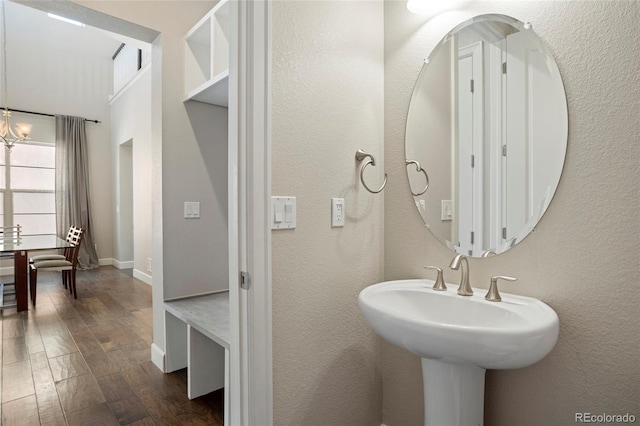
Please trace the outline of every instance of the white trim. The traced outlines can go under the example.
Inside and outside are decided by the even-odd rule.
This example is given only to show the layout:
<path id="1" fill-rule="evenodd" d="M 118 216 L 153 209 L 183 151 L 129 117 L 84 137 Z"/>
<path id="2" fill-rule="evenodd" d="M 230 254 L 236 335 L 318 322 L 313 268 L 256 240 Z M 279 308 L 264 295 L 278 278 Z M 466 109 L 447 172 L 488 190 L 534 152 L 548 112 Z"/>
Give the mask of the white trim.
<path id="1" fill-rule="evenodd" d="M 134 262 L 133 260 L 127 261 L 120 261 L 116 259 L 112 259 L 112 265 L 118 269 L 130 269 L 134 268 Z"/>
<path id="2" fill-rule="evenodd" d="M 503 61 L 502 52 L 506 47 L 502 45 L 498 46 L 488 43 L 486 49 L 487 53 L 485 57 L 485 73 L 490 81 L 490 91 L 485 102 L 489 125 L 485 131 L 489 149 L 487 157 L 489 165 L 489 181 L 487 186 L 489 194 L 488 224 L 488 247 L 495 248 L 501 248 L 503 243 L 502 234 L 502 164 L 503 158 L 502 154 L 503 136 L 503 110 L 502 106 L 503 94 L 503 72 L 490 72 L 490 70 L 501 70 Z M 490 99 L 498 99 L 500 102 L 489 102 Z"/>
<path id="3" fill-rule="evenodd" d="M 114 259 L 112 258 L 100 258 L 98 262 L 99 266 L 109 266 L 113 265 Z"/>
<path id="4" fill-rule="evenodd" d="M 158 346 L 154 342 L 151 345 L 151 359 L 154 365 L 163 372 L 165 372 L 165 354 L 163 350 Z"/>
<path id="5" fill-rule="evenodd" d="M 141 78 L 141 76 L 145 74 L 151 67 L 151 61 L 146 64 L 142 66 L 142 67 L 117 93 L 110 97 L 109 101 L 109 105 L 112 106 L 129 88 L 133 86 L 135 82 Z"/>
<path id="6" fill-rule="evenodd" d="M 472 58 L 472 78 L 475 83 L 472 93 L 472 140 L 471 153 L 475 158 L 475 164 L 471 170 L 472 182 L 471 188 L 458 184 L 458 193 L 470 191 L 471 195 L 471 211 L 464 214 L 471 214 L 471 231 L 474 235 L 474 243 L 469 242 L 467 235 L 461 235 L 458 230 L 458 239 L 463 248 L 472 250 L 475 254 L 478 249 L 483 247 L 484 237 L 483 205 L 484 201 L 483 193 L 484 171 L 484 118 L 485 114 L 484 107 L 484 73 L 483 67 L 484 47 L 482 40 L 463 47 L 458 47 L 458 63 L 465 58 Z M 466 164 L 467 158 L 458 160 Z M 458 216 L 462 214 L 458 209 Z M 460 208 L 461 203 L 457 203 Z"/>
<path id="7" fill-rule="evenodd" d="M 271 146 L 270 95 L 271 1 L 251 2 L 231 2 L 231 21 L 238 24 L 238 30 L 230 36 L 229 111 L 229 225 L 230 355 L 229 417 L 225 416 L 225 424 L 244 426 L 273 424 L 271 281 L 271 229 L 268 221 L 271 192 Z M 249 272 L 250 290 L 239 290 L 239 271 Z"/>
<path id="8" fill-rule="evenodd" d="M 242 321 L 238 276 L 240 269 L 239 259 L 238 192 L 238 167 L 240 138 L 239 77 L 239 63 L 241 56 L 238 51 L 243 29 L 239 16 L 239 9 L 243 8 L 243 2 L 239 1 L 229 2 L 229 20 L 231 28 L 238 28 L 229 35 L 229 73 L 228 128 L 228 238 L 229 260 L 229 288 L 230 332 L 229 366 L 229 391 L 225 390 L 225 407 L 229 408 L 224 417 L 224 424 L 241 426 L 247 422 L 242 422 L 242 406 L 246 406 L 246 402 L 242 400 L 240 390 L 241 364 L 240 325 Z"/>
<path id="9" fill-rule="evenodd" d="M 252 286 L 248 294 L 247 342 L 248 382 L 249 397 L 248 406 L 248 424 L 273 424 L 272 330 L 271 233 L 270 219 L 271 184 L 271 2 L 250 2 L 248 17 L 253 25 L 249 26 L 247 53 L 249 59 L 247 85 L 247 111 L 251 121 L 247 121 L 247 134 L 251 136 L 247 138 L 246 156 L 247 162 L 247 192 L 242 199 L 246 200 L 247 222 L 247 247 L 248 269 L 252 279 Z"/>
<path id="10" fill-rule="evenodd" d="M 222 289 L 224 290 L 219 290 L 215 291 L 198 293 L 172 298 L 165 299 L 164 302 L 170 302 L 193 298 L 201 296 L 212 295 L 218 294 L 221 293 L 227 292 L 230 290 Z"/>
<path id="11" fill-rule="evenodd" d="M 133 277 L 151 286 L 152 284 L 152 276 L 134 268 L 133 271 Z"/>

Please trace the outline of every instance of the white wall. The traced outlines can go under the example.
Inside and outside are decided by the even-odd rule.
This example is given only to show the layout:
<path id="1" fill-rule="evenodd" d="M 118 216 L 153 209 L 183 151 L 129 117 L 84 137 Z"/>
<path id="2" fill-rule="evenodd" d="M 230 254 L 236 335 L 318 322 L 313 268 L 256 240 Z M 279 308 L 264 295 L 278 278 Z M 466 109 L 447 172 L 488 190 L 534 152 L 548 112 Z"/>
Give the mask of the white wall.
<path id="1" fill-rule="evenodd" d="M 188 114 L 203 114 L 208 123 L 218 129 L 226 119 L 226 109 L 206 105 L 189 107 L 183 103 L 183 67 L 175 64 L 183 64 L 183 37 L 190 28 L 214 6 L 215 2 L 210 1 L 148 2 L 81 1 L 80 5 L 157 31 L 161 34 L 153 41 L 152 56 L 152 191 L 153 197 L 152 230 L 154 269 L 153 279 L 154 361 L 159 365 L 164 347 L 164 321 L 163 300 L 188 295 L 226 289 L 228 285 L 228 268 L 226 240 L 226 222 L 223 227 L 219 221 L 222 210 L 226 214 L 226 191 L 223 197 L 217 191 L 221 183 L 214 185 L 211 181 L 215 167 L 211 162 L 213 157 L 226 165 L 226 134 L 203 131 L 198 140 Z M 200 201 L 202 218 L 198 220 L 183 219 L 183 201 Z M 121 24 L 99 18 L 105 26 Z M 225 154 L 220 153 L 222 144 L 225 148 Z M 218 251 L 224 244 L 224 252 Z"/>
<path id="2" fill-rule="evenodd" d="M 116 196 L 114 200 L 115 208 L 115 225 L 116 231 L 114 235 L 114 265 L 122 269 L 133 267 L 134 252 L 133 248 L 134 232 L 133 215 L 134 205 L 133 192 L 134 188 L 133 183 L 133 140 L 130 139 L 125 142 L 118 144 L 113 160 L 117 164 L 114 168 L 115 186 Z"/>
<path id="3" fill-rule="evenodd" d="M 409 14 L 403 2 L 386 1 L 385 10 L 385 158 L 390 176 L 385 198 L 385 279 L 436 277 L 421 268 L 426 263 L 443 267 L 446 281 L 458 283 L 459 274 L 446 268 L 453 256 L 423 226 L 410 195 L 404 165 L 404 126 L 412 89 L 424 59 L 448 30 L 465 20 L 482 13 L 502 13 L 533 24 L 534 31 L 547 43 L 559 66 L 567 94 L 569 114 L 568 150 L 563 175 L 553 201 L 533 234 L 507 253 L 487 259 L 471 259 L 470 264 L 472 285 L 487 289 L 491 275 L 511 275 L 519 279 L 501 290 L 536 297 L 548 303 L 560 315 L 560 340 L 550 355 L 534 366 L 514 371 L 487 371 L 486 384 L 485 425 L 550 425 L 573 424 L 575 412 L 640 415 L 640 367 L 638 363 L 640 318 L 639 261 L 640 198 L 638 164 L 640 156 L 640 87 L 639 2 L 577 2 L 573 1 L 467 2 L 463 11 L 451 12 L 427 21 L 427 17 Z M 384 424 L 407 426 L 423 424 L 422 381 L 419 357 L 385 342 L 383 352 Z"/>
<path id="4" fill-rule="evenodd" d="M 115 194 L 115 201 L 123 198 L 119 192 L 121 177 L 119 159 L 125 143 L 131 143 L 133 167 L 133 206 L 120 205 L 116 202 L 113 213 L 117 219 L 129 208 L 133 208 L 133 234 L 128 232 L 116 222 L 114 248 L 114 258 L 118 263 L 133 261 L 134 276 L 148 283 L 151 282 L 152 271 L 147 269 L 147 259 L 152 257 L 152 196 L 151 189 L 152 167 L 151 142 L 151 63 L 138 73 L 111 102 L 111 118 L 112 124 L 111 135 L 114 163 L 113 167 Z"/>
<path id="5" fill-rule="evenodd" d="M 369 194 L 359 181 L 355 152 L 360 148 L 370 152 L 377 158 L 377 166 L 368 168 L 366 175 L 372 187 L 381 183 L 385 166 L 383 159 L 383 11 L 381 2 L 278 1 L 273 3 L 272 28 L 273 33 L 272 86 L 273 129 L 272 140 L 272 194 L 297 197 L 297 229 L 272 232 L 274 425 L 380 425 L 382 417 L 381 342 L 364 322 L 357 306 L 357 296 L 361 289 L 383 279 L 383 194 Z M 342 228 L 331 228 L 330 209 L 332 197 L 346 198 L 346 225 Z"/>
<path id="6" fill-rule="evenodd" d="M 226 220 L 221 223 L 227 212 L 226 177 L 226 109 L 206 105 L 184 104 L 183 80 L 184 34 L 213 6 L 213 2 L 186 1 L 182 2 L 155 2 L 152 8 L 145 2 L 78 2 L 84 5 L 117 17 L 160 31 L 162 35 L 159 41 L 162 53 L 162 100 L 160 104 L 162 109 L 162 219 L 164 270 L 164 298 L 168 299 L 219 290 L 228 288 L 228 255 L 226 243 Z M 184 201 L 199 201 L 201 205 L 201 219 L 183 219 L 183 205 Z M 186 112 L 193 114 L 206 114 L 205 118 L 195 123 Z M 223 173 L 225 177 L 224 183 L 218 179 Z"/>
<path id="7" fill-rule="evenodd" d="M 96 48 L 103 43 L 89 33 L 85 33 L 84 39 L 71 42 L 61 34 L 48 32 L 48 28 L 38 24 L 36 20 L 29 17 L 29 13 L 42 13 L 6 1 L 7 17 L 7 41 L 9 96 L 9 108 L 46 113 L 70 115 L 100 120 L 102 124 L 86 123 L 88 146 L 93 233 L 99 258 L 112 258 L 112 175 L 110 137 L 110 121 L 108 100 L 112 85 L 111 56 Z M 32 137 L 37 139 L 44 129 L 38 129 L 38 125 L 56 129 L 54 117 L 41 117 L 25 114 L 23 118 L 34 125 Z M 26 9 L 25 20 L 17 18 L 16 8 Z M 82 42 L 89 44 L 95 43 L 91 52 Z"/>

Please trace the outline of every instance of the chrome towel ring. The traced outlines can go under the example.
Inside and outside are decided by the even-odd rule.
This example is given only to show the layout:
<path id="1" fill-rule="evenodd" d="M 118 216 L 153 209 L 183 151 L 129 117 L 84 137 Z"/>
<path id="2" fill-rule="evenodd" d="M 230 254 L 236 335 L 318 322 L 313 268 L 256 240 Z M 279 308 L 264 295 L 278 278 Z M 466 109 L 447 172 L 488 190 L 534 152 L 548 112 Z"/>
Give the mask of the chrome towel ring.
<path id="1" fill-rule="evenodd" d="M 360 162 L 364 162 L 361 167 L 360 172 L 360 179 L 364 187 L 370 192 L 374 194 L 380 193 L 385 187 L 387 183 L 387 173 L 384 174 L 384 180 L 381 187 L 377 190 L 373 190 L 365 183 L 363 175 L 365 168 L 370 164 L 376 166 L 374 157 L 372 155 L 365 152 L 360 148 L 356 153 L 356 160 Z"/>
<path id="2" fill-rule="evenodd" d="M 424 194 L 427 190 L 430 184 L 429 179 L 429 177 L 426 171 L 421 166 L 418 161 L 412 160 L 406 160 L 406 165 L 414 164 L 416 167 L 416 171 L 419 172 L 423 172 L 425 176 L 426 180 L 426 184 L 425 189 L 418 193 L 413 192 L 413 189 L 410 188 L 411 193 L 416 197 Z"/>

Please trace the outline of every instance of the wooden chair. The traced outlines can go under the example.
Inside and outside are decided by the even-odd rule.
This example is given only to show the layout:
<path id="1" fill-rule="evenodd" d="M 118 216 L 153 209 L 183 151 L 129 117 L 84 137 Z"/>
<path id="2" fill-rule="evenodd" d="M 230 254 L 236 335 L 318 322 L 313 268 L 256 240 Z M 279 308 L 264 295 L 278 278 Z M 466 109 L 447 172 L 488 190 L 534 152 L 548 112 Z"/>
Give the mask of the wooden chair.
<path id="1" fill-rule="evenodd" d="M 6 309 L 15 308 L 17 305 L 15 287 L 15 283 L 11 282 L 7 282 L 5 283 L 0 283 L 0 311 Z M 4 227 L 6 226 L 0 226 L 0 242 L 5 243 L 19 243 L 21 239 L 22 226 L 18 224 L 19 225 Z M 0 253 L 0 259 L 13 260 L 14 258 L 14 253 L 10 252 Z"/>
<path id="2" fill-rule="evenodd" d="M 56 259 L 36 261 L 29 266 L 30 270 L 30 289 L 32 302 L 35 307 L 36 300 L 37 280 L 38 270 L 51 271 L 58 271 L 62 272 L 62 280 L 65 288 L 69 287 L 70 292 L 77 300 L 76 277 L 77 262 L 80 246 L 82 242 L 84 231 L 80 228 L 75 228 L 69 241 L 72 247 L 66 250 L 66 259 Z"/>
<path id="3" fill-rule="evenodd" d="M 67 252 L 71 249 L 69 248 L 66 249 L 64 249 L 63 254 L 46 254 L 34 256 L 29 259 L 29 263 L 31 264 L 35 262 L 49 260 L 67 260 Z M 70 243 L 73 236 L 80 228 L 76 228 L 73 224 L 69 229 L 68 233 L 66 237 L 66 242 Z"/>
<path id="4" fill-rule="evenodd" d="M 0 242 L 4 243 L 8 243 L 12 242 L 17 244 L 20 240 L 22 229 L 20 224 L 13 226 L 0 226 Z M 13 258 L 14 254 L 9 252 L 0 253 L 0 259 L 9 258 Z"/>

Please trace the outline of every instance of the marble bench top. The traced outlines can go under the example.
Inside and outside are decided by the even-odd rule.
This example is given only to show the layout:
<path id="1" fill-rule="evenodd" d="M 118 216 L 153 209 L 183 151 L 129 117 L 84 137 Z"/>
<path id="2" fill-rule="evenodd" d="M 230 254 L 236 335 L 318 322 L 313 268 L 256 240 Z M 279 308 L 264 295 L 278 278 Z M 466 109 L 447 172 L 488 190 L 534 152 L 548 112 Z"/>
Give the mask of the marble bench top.
<path id="1" fill-rule="evenodd" d="M 165 310 L 179 319 L 185 322 L 198 331 L 222 346 L 229 351 L 230 330 L 229 332 L 229 292 L 222 292 L 167 301 L 164 302 Z"/>

